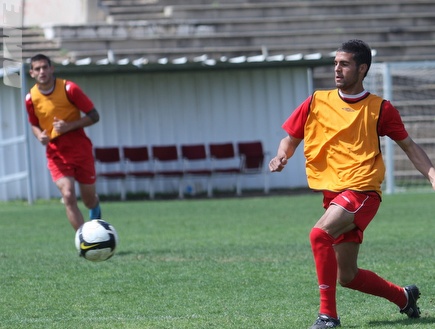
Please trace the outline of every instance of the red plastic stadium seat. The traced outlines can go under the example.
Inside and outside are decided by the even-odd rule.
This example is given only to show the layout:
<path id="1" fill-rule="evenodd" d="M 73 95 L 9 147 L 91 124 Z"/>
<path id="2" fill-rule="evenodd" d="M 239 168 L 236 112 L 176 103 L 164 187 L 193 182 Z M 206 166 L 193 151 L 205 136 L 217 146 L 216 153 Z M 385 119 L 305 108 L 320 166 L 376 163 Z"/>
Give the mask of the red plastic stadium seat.
<path id="1" fill-rule="evenodd" d="M 123 154 L 125 162 L 126 172 L 127 178 L 142 179 L 147 180 L 149 184 L 149 195 L 152 200 L 154 197 L 154 186 L 153 181 L 155 174 L 152 168 L 152 162 L 149 156 L 148 147 L 146 146 L 133 146 L 129 147 L 125 146 L 123 149 Z"/>
<path id="2" fill-rule="evenodd" d="M 118 147 L 94 147 L 94 155 L 96 163 L 96 167 L 97 177 L 106 180 L 116 180 L 120 182 L 121 186 L 121 200 L 126 200 L 125 181 L 126 175 L 123 169 L 123 164 L 121 160 L 120 151 Z"/>
<path id="3" fill-rule="evenodd" d="M 212 169 L 211 171 L 209 160 L 207 156 L 205 144 L 194 144 L 190 145 L 181 145 L 181 155 L 183 159 L 183 170 L 185 178 L 205 178 L 207 187 L 207 196 L 210 197 L 212 196 L 212 188 L 211 181 Z"/>
<path id="4" fill-rule="evenodd" d="M 238 156 L 236 156 L 233 143 L 227 142 L 229 143 L 215 143 L 209 144 L 209 151 L 212 162 L 212 178 L 223 177 L 235 177 L 236 194 L 239 190 L 239 185 L 240 175 L 241 171 L 240 160 Z"/>
<path id="5" fill-rule="evenodd" d="M 264 179 L 264 193 L 269 193 L 268 172 L 264 166 L 264 162 L 266 155 L 263 149 L 262 142 L 260 141 L 253 141 L 251 142 L 241 142 L 237 143 L 238 152 L 241 157 L 242 161 L 241 173 L 244 175 L 263 175 Z M 239 187 L 239 192 L 241 195 L 241 184 Z"/>
<path id="6" fill-rule="evenodd" d="M 156 179 L 160 179 L 167 178 L 176 179 L 178 184 L 178 190 L 179 198 L 183 198 L 183 192 L 182 185 L 183 173 L 182 166 L 180 162 L 180 159 L 176 145 L 166 145 L 162 146 L 152 146 L 152 156 L 154 163 L 154 170 Z"/>

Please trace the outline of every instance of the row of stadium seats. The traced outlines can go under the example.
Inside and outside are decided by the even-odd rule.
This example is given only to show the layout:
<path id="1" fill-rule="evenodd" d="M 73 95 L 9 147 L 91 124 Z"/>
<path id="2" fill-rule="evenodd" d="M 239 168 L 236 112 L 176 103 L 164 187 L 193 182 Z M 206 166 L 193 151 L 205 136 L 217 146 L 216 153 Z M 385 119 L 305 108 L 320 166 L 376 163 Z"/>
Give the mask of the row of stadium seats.
<path id="1" fill-rule="evenodd" d="M 239 142 L 234 145 L 232 142 L 224 143 L 198 144 L 139 146 L 107 147 L 94 147 L 94 153 L 98 180 L 116 180 L 121 182 L 121 200 L 126 200 L 126 192 L 125 181 L 130 180 L 148 180 L 150 200 L 155 198 L 154 183 L 157 179 L 167 179 L 176 180 L 178 187 L 178 197 L 183 198 L 186 181 L 198 178 L 206 181 L 207 197 L 213 197 L 213 180 L 218 177 L 234 177 L 236 195 L 242 195 L 241 177 L 245 175 L 262 175 L 264 180 L 264 193 L 269 193 L 268 177 L 264 162 L 266 156 L 261 141 L 251 141 L 249 142 Z"/>

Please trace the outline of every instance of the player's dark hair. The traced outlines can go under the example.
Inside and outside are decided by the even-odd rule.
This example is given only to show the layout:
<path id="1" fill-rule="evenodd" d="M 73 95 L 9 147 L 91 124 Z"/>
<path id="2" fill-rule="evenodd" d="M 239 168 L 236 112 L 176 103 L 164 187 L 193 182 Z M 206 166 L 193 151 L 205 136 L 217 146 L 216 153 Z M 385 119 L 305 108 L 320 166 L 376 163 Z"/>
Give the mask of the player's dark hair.
<path id="1" fill-rule="evenodd" d="M 355 39 L 344 42 L 341 46 L 337 51 L 342 52 L 351 53 L 358 67 L 362 64 L 367 64 L 367 70 L 364 76 L 366 76 L 370 68 L 372 60 L 372 56 L 370 47 L 363 41 L 358 39 Z"/>
<path id="2" fill-rule="evenodd" d="M 32 64 L 33 62 L 38 61 L 45 60 L 49 66 L 53 66 L 52 65 L 50 58 L 47 56 L 42 54 L 38 54 L 30 58 L 31 65 L 31 69 L 32 68 Z"/>

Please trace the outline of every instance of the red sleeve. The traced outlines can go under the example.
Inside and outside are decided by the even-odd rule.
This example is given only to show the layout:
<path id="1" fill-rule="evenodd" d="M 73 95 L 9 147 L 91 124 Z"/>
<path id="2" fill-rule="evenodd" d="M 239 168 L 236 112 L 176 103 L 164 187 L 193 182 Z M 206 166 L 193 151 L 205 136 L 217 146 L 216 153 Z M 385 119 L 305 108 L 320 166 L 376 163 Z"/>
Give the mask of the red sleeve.
<path id="1" fill-rule="evenodd" d="M 388 136 L 393 140 L 398 141 L 402 140 L 408 137 L 408 133 L 405 128 L 401 118 L 398 110 L 388 101 L 384 101 L 382 104 L 381 112 L 379 120 L 378 129 L 378 134 L 381 136 Z"/>
<path id="2" fill-rule="evenodd" d="M 290 116 L 284 123 L 281 127 L 291 136 L 300 139 L 304 139 L 304 130 L 305 124 L 307 119 L 312 98 L 310 95 L 305 101 L 298 106 Z"/>
<path id="3" fill-rule="evenodd" d="M 93 109 L 94 109 L 94 105 L 93 103 L 89 98 L 81 89 L 78 85 L 73 82 L 69 81 L 66 81 L 66 85 L 65 86 L 68 99 L 81 111 L 85 113 L 87 113 Z"/>
<path id="4" fill-rule="evenodd" d="M 30 93 L 29 92 L 26 96 L 25 101 L 26 108 L 28 115 L 28 120 L 31 125 L 35 126 L 39 126 L 39 119 L 36 117 L 33 104 Z"/>

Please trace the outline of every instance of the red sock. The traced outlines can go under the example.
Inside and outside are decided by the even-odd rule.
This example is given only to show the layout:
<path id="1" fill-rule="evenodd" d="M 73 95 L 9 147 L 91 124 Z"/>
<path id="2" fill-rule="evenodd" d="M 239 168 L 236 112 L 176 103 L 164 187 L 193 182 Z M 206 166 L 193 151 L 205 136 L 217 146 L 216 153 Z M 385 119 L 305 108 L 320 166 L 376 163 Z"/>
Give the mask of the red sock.
<path id="1" fill-rule="evenodd" d="M 334 238 L 322 229 L 316 228 L 312 228 L 310 235 L 310 240 L 316 268 L 320 293 L 320 306 L 319 313 L 325 314 L 334 318 L 338 318 L 336 304 L 336 292 L 337 270 L 337 263 L 333 246 Z"/>
<path id="2" fill-rule="evenodd" d="M 407 304 L 407 298 L 403 288 L 385 280 L 373 272 L 363 269 L 359 269 L 357 274 L 353 280 L 349 283 L 343 286 L 345 287 L 365 293 L 377 296 L 382 297 L 394 303 L 402 310 Z"/>

